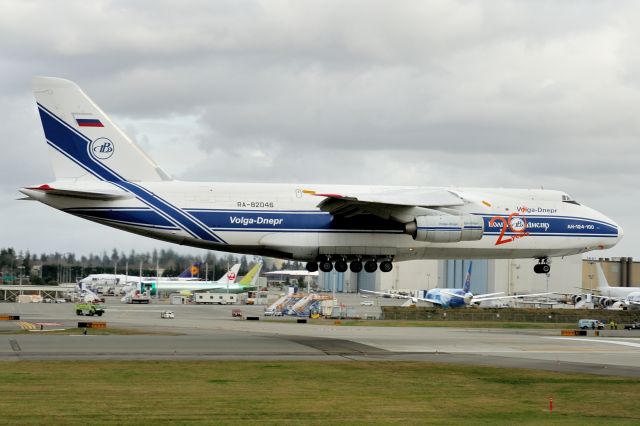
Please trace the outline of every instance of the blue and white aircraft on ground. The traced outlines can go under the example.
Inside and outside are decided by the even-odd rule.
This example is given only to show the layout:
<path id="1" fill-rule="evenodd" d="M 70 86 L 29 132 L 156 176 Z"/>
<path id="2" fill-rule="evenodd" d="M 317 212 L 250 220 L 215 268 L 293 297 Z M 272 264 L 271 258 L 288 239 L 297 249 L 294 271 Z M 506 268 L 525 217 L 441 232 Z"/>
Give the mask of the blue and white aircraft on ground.
<path id="1" fill-rule="evenodd" d="M 464 307 L 489 301 L 513 299 L 535 297 L 552 294 L 554 293 L 542 293 L 515 295 L 504 296 L 503 292 L 475 295 L 470 291 L 472 264 L 471 262 L 462 289 L 456 288 L 435 288 L 427 291 L 426 297 L 418 297 L 365 290 L 361 290 L 362 292 L 399 298 L 411 299 L 414 304 L 419 301 L 431 303 L 438 306 L 446 308 L 453 308 Z"/>
<path id="2" fill-rule="evenodd" d="M 608 217 L 577 202 L 564 192 L 551 190 L 365 186 L 301 184 L 180 182 L 173 180 L 118 128 L 100 108 L 72 81 L 49 77 L 35 77 L 33 87 L 46 141 L 52 156 L 55 181 L 20 189 L 26 196 L 73 215 L 130 232 L 174 243 L 209 249 L 307 261 L 308 270 L 374 272 L 378 267 L 385 272 L 392 270 L 392 262 L 416 259 L 493 258 L 538 258 L 535 273 L 549 272 L 548 257 L 571 255 L 614 246 L 622 237 L 623 230 Z"/>

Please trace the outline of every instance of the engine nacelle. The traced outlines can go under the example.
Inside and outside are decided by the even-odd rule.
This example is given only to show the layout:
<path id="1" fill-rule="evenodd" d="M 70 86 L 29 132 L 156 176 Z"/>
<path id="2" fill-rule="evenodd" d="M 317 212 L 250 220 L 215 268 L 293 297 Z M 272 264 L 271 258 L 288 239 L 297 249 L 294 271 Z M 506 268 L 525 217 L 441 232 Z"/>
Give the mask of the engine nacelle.
<path id="1" fill-rule="evenodd" d="M 417 216 L 414 221 L 405 225 L 406 233 L 410 234 L 417 241 L 440 243 L 481 240 L 484 230 L 484 221 L 481 216 L 469 215 L 435 215 L 433 216 Z"/>
<path id="2" fill-rule="evenodd" d="M 572 301 L 574 305 L 580 303 L 583 299 L 583 295 L 573 295 L 571 298 Z"/>
<path id="3" fill-rule="evenodd" d="M 607 297 L 601 297 L 600 299 L 599 297 L 598 303 L 601 307 L 606 308 L 608 308 L 612 306 L 615 302 L 615 300 Z"/>

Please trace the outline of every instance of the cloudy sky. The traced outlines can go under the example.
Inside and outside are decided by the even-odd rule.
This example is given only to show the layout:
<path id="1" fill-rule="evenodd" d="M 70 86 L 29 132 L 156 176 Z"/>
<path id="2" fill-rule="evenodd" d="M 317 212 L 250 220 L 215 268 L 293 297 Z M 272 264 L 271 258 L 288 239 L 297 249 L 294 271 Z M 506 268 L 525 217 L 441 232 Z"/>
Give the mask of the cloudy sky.
<path id="1" fill-rule="evenodd" d="M 295 182 L 510 187 L 540 187 L 565 190 L 581 202 L 605 213 L 625 228 L 625 239 L 614 249 L 593 255 L 640 257 L 639 226 L 635 218 L 639 209 L 640 155 L 640 2 L 528 1 L 277 1 L 58 1 L 0 0 L 0 95 L 2 163 L 0 170 L 0 246 L 38 252 L 100 253 L 115 246 L 124 252 L 177 247 L 117 231 L 63 214 L 38 203 L 20 201 L 16 188 L 49 181 L 53 178 L 30 86 L 33 75 L 50 75 L 74 80 L 171 175 L 182 180 Z"/>

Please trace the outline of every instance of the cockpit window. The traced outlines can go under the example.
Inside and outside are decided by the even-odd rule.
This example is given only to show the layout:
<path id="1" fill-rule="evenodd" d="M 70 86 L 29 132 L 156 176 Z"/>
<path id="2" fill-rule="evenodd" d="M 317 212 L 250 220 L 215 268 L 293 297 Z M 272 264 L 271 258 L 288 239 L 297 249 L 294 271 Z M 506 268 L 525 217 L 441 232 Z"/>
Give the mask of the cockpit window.
<path id="1" fill-rule="evenodd" d="M 580 205 L 577 201 L 573 200 L 573 198 L 566 194 L 563 194 L 562 197 L 562 201 L 568 203 L 574 204 L 576 205 Z"/>

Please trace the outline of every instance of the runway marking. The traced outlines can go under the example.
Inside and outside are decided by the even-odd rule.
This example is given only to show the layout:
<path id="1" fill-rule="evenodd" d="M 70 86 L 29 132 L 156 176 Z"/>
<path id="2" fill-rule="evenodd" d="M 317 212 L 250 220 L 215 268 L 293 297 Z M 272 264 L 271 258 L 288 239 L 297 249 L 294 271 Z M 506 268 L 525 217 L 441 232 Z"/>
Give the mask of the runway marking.
<path id="1" fill-rule="evenodd" d="M 576 342 L 580 342 L 587 341 L 585 342 L 607 343 L 617 345 L 627 346 L 631 347 L 640 348 L 640 343 L 629 342 L 625 341 L 604 340 L 598 339 L 584 339 L 580 338 L 560 337 L 547 337 L 548 339 L 563 340 L 567 340 Z"/>
<path id="2" fill-rule="evenodd" d="M 37 325 L 33 323 L 25 321 L 19 321 L 18 323 L 23 330 L 33 330 L 37 328 Z"/>

